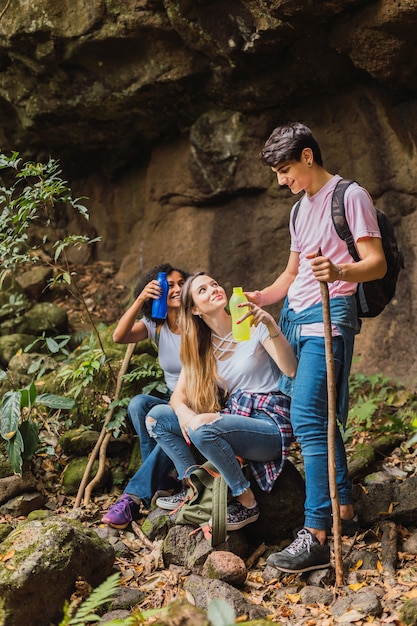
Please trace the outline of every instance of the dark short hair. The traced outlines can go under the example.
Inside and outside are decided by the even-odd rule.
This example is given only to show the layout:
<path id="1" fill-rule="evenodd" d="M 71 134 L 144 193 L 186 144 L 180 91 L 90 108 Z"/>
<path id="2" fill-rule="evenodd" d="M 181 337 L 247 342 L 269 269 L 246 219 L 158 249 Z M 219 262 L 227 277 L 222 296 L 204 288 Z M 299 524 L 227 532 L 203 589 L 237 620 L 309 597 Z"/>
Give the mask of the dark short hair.
<path id="1" fill-rule="evenodd" d="M 260 158 L 263 164 L 272 167 L 276 167 L 280 164 L 290 161 L 300 161 L 302 152 L 306 147 L 312 150 L 315 162 L 321 166 L 323 165 L 321 151 L 317 141 L 308 127 L 301 123 L 297 122 L 292 122 L 275 128 L 265 143 L 264 147 L 260 154 Z"/>
<path id="2" fill-rule="evenodd" d="M 141 278 L 136 287 L 134 293 L 135 299 L 141 293 L 147 284 L 153 280 L 157 279 L 159 272 L 166 272 L 167 277 L 175 271 L 179 273 L 183 277 L 184 281 L 188 278 L 189 274 L 186 270 L 173 267 L 170 263 L 164 263 L 154 267 L 150 270 Z M 151 316 L 153 300 L 152 298 L 148 298 L 142 306 L 141 313 L 147 318 L 156 320 Z"/>

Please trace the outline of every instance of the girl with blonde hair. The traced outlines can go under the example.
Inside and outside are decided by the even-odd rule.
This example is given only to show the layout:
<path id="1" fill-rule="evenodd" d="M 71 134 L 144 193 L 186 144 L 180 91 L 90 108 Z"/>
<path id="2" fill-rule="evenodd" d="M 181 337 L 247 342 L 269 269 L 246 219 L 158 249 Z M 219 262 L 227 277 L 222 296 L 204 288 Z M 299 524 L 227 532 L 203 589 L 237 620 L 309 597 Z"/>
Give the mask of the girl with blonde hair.
<path id="1" fill-rule="evenodd" d="M 195 465 L 191 444 L 222 473 L 233 497 L 228 507 L 227 530 L 236 530 L 258 519 L 259 509 L 249 482 L 242 469 L 239 458 L 249 462 L 253 474 L 263 491 L 271 490 L 284 465 L 292 438 L 289 416 L 289 398 L 276 389 L 282 371 L 290 377 L 295 375 L 297 364 L 295 355 L 271 314 L 250 302 L 243 304 L 241 321 L 249 317 L 251 321 L 251 335 L 249 340 L 237 343 L 232 337 L 232 319 L 226 309 L 227 299 L 225 291 L 214 278 L 201 270 L 188 278 L 182 290 L 180 316 L 182 370 L 170 401 L 178 419 L 155 420 L 151 415 L 146 420 L 148 431 L 174 463 L 180 478 L 186 477 Z M 162 508 L 171 509 L 178 505 L 178 497 L 157 498 L 156 504 Z"/>

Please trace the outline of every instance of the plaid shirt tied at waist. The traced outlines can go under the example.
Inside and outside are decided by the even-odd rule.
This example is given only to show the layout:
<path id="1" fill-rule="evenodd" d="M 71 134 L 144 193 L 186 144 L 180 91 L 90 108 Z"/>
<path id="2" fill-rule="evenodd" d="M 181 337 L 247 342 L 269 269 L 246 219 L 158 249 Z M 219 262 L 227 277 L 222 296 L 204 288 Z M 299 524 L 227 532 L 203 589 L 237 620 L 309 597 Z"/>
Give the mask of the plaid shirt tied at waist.
<path id="1" fill-rule="evenodd" d="M 266 462 L 256 461 L 250 461 L 250 465 L 252 473 L 261 489 L 266 492 L 270 492 L 275 482 L 282 470 L 285 462 L 288 456 L 290 447 L 293 440 L 293 434 L 290 421 L 290 398 L 286 395 L 280 392 L 272 392 L 265 394 L 248 392 L 237 390 L 228 400 L 224 409 L 220 413 L 234 414 L 246 417 L 250 417 L 253 412 L 261 411 L 267 415 L 275 422 L 279 429 L 281 437 L 282 447 L 281 457 L 279 459 Z"/>

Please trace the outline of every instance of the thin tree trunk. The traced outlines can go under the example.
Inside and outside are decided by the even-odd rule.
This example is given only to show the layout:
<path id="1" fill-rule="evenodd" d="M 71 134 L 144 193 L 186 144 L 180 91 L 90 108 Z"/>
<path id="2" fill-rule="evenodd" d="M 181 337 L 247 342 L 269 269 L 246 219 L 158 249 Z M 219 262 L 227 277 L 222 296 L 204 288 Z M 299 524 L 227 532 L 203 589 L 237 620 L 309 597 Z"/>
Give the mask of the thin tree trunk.
<path id="1" fill-rule="evenodd" d="M 336 476 L 336 387 L 331 323 L 329 293 L 327 282 L 320 282 L 320 287 L 322 300 L 326 357 L 328 401 L 328 464 L 329 484 L 333 518 L 333 529 L 335 562 L 336 586 L 343 586 L 344 582 L 342 556 L 341 533 L 341 524 L 339 503 Z"/>
<path id="2" fill-rule="evenodd" d="M 106 415 L 103 424 L 99 437 L 94 447 L 89 459 L 82 478 L 74 504 L 74 508 L 79 507 L 84 493 L 85 493 L 84 505 L 88 505 L 92 489 L 100 480 L 104 471 L 107 445 L 111 435 L 106 427 L 113 417 L 114 409 L 110 409 Z M 125 374 L 136 344 L 130 342 L 127 346 L 124 358 L 118 374 L 115 393 L 114 400 L 118 400 L 122 384 L 122 379 Z M 99 467 L 96 475 L 89 484 L 89 488 L 85 488 L 98 453 L 100 453 L 99 462 Z"/>

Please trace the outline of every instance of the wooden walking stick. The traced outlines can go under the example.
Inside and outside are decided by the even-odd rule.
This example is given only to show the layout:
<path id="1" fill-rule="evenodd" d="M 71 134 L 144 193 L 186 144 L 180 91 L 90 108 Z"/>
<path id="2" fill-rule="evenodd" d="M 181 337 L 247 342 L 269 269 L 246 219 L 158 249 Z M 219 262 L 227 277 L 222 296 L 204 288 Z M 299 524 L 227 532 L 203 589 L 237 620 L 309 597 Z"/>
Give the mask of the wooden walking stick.
<path id="1" fill-rule="evenodd" d="M 336 387 L 331 323 L 329 293 L 328 284 L 324 281 L 320 281 L 320 286 L 323 310 L 327 379 L 328 403 L 328 429 L 327 433 L 328 449 L 328 463 L 329 485 L 333 517 L 333 529 L 335 562 L 336 586 L 343 586 L 344 582 L 342 556 L 341 533 L 341 524 L 336 475 Z M 320 248 L 317 253 L 317 257 L 323 255 Z"/>

